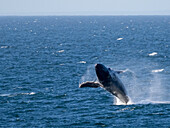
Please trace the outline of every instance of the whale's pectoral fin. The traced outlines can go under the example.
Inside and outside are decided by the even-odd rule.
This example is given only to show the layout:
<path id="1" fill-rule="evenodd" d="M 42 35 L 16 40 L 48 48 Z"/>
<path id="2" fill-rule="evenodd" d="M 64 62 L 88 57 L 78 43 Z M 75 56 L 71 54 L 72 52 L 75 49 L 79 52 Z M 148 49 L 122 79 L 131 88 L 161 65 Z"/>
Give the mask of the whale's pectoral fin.
<path id="1" fill-rule="evenodd" d="M 118 71 L 114 71 L 118 74 L 123 73 L 125 71 L 120 71 L 122 70 Z"/>
<path id="2" fill-rule="evenodd" d="M 121 70 L 114 71 L 116 70 L 113 70 L 110 68 L 107 69 L 111 71 L 114 73 L 115 73 L 119 74 L 125 72 Z"/>
<path id="3" fill-rule="evenodd" d="M 97 88 L 101 86 L 99 83 L 95 82 L 85 82 L 81 84 L 80 83 L 79 88 L 88 87 Z"/>

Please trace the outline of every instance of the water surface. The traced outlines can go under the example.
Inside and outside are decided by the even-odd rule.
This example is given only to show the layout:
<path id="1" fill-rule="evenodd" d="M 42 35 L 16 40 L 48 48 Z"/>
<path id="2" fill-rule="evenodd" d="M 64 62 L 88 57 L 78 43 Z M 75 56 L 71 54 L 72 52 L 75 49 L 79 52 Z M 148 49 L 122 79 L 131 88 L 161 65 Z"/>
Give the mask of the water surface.
<path id="1" fill-rule="evenodd" d="M 3 127 L 170 127 L 169 123 L 170 117 L 170 85 L 169 79 L 170 73 L 170 28 L 170 16 L 122 16 L 70 17 L 53 17 L 0 17 L 0 110 L 1 115 L 0 120 L 0 126 Z M 86 81 L 93 81 L 97 79 L 94 70 L 95 63 L 101 63 L 115 70 L 125 70 L 127 71 L 119 76 L 124 84 L 129 96 L 134 104 L 128 105 L 114 105 L 113 96 L 101 88 L 94 89 L 90 88 L 78 89 L 79 83 Z"/>

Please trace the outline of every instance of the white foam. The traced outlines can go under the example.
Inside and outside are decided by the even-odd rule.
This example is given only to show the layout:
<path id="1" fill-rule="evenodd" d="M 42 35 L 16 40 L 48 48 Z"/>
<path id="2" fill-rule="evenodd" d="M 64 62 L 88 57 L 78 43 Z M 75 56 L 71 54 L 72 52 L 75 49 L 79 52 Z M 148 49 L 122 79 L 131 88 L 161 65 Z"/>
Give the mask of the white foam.
<path id="1" fill-rule="evenodd" d="M 35 92 L 32 92 L 28 93 L 20 93 L 16 94 L 18 93 L 14 94 L 0 94 L 1 97 L 14 97 L 20 95 L 32 95 L 37 94 Z"/>
<path id="2" fill-rule="evenodd" d="M 0 94 L 1 97 L 10 96 L 10 94 Z"/>
<path id="3" fill-rule="evenodd" d="M 1 46 L 2 50 L 4 47 L 4 49 L 9 47 L 7 46 Z"/>
<path id="4" fill-rule="evenodd" d="M 36 92 L 32 92 L 30 93 L 22 93 L 20 94 L 27 95 L 34 95 L 35 93 Z"/>
<path id="5" fill-rule="evenodd" d="M 130 98 L 129 97 L 129 102 L 126 104 L 121 101 L 121 100 L 116 97 L 114 99 L 114 104 L 117 105 L 130 105 L 134 104 Z"/>
<path id="6" fill-rule="evenodd" d="M 117 98 L 116 99 L 116 103 L 115 101 L 114 105 L 127 105 L 140 104 L 170 104 L 170 101 L 153 101 L 155 100 L 151 101 L 153 100 L 149 100 L 147 99 L 148 100 L 143 100 L 136 102 L 132 102 L 131 98 L 127 104 L 126 104 L 122 102 Z"/>
<path id="7" fill-rule="evenodd" d="M 38 20 L 36 19 L 32 22 L 36 23 Z"/>
<path id="8" fill-rule="evenodd" d="M 60 53 L 64 52 L 64 50 L 59 50 L 58 53 Z"/>
<path id="9" fill-rule="evenodd" d="M 158 54 L 157 52 L 154 52 L 147 55 L 151 56 L 154 56 Z"/>
<path id="10" fill-rule="evenodd" d="M 87 81 L 96 81 L 96 77 L 94 67 L 94 65 L 90 65 L 89 67 L 88 65 L 86 72 L 85 73 L 81 78 L 79 82 L 79 84 L 80 84 Z"/>
<path id="11" fill-rule="evenodd" d="M 85 64 L 87 62 L 85 61 L 79 61 L 81 62 L 77 62 L 80 63 Z"/>
<path id="12" fill-rule="evenodd" d="M 151 101 L 151 103 L 156 104 L 170 104 L 170 101 Z"/>
<path id="13" fill-rule="evenodd" d="M 170 101 L 156 101 L 152 100 L 154 101 L 150 100 L 142 100 L 133 104 L 170 104 Z"/>
<path id="14" fill-rule="evenodd" d="M 153 70 L 151 71 L 155 73 L 164 71 L 164 69 L 155 69 L 157 70 Z"/>
<path id="15" fill-rule="evenodd" d="M 33 92 L 29 93 L 29 95 L 34 95 L 35 93 L 36 92 Z"/>
<path id="16" fill-rule="evenodd" d="M 122 40 L 124 38 L 119 38 L 116 40 Z"/>

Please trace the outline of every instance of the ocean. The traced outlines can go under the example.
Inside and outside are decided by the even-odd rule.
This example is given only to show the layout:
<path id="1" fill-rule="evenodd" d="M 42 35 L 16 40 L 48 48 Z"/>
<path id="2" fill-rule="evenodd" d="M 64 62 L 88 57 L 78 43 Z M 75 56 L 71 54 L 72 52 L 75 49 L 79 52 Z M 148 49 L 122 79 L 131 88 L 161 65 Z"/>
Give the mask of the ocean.
<path id="1" fill-rule="evenodd" d="M 53 127 L 72 128 L 77 127 L 81 128 L 88 127 L 144 127 L 170 127 L 170 41 L 170 16 L 26 16 L 1 16 L 0 19 L 0 114 L 0 127 L 4 127 L 8 128 L 12 127 L 16 128 L 23 127 Z M 127 105 L 119 105 L 114 102 L 114 96 L 101 88 L 79 88 L 79 84 L 86 81 L 98 81 L 94 69 L 97 63 L 103 64 L 109 68 L 116 70 L 122 70 L 126 72 L 118 75 L 125 87 L 128 95 L 131 99 L 131 103 Z"/>

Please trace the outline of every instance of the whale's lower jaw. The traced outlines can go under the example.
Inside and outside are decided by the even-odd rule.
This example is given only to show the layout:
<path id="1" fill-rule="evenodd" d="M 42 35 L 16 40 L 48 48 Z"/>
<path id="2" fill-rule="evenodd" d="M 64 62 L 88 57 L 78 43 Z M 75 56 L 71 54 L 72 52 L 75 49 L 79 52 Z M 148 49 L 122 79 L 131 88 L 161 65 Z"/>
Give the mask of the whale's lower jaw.
<path id="1" fill-rule="evenodd" d="M 129 100 L 128 96 L 124 95 L 124 96 L 120 94 L 119 93 L 116 97 L 120 99 L 123 103 L 127 104 Z"/>
<path id="2" fill-rule="evenodd" d="M 114 96 L 119 99 L 122 103 L 127 104 L 129 101 L 129 99 L 127 95 L 119 90 L 120 89 L 114 89 L 118 87 L 113 87 L 113 85 L 108 86 L 106 87 L 107 86 L 103 87 L 103 88 L 109 92 Z"/>

